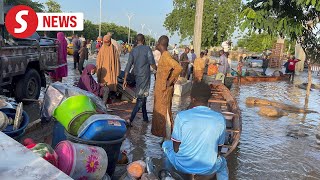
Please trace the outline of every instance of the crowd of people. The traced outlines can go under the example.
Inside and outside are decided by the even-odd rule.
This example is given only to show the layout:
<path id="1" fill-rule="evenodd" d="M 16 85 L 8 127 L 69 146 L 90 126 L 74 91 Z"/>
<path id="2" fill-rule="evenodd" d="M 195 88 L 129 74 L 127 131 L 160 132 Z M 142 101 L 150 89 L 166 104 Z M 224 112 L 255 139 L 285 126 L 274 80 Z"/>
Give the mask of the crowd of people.
<path id="1" fill-rule="evenodd" d="M 183 69 L 180 75 L 180 77 L 187 78 L 185 79 L 190 80 L 192 76 L 194 80 L 199 81 L 199 82 L 203 80 L 204 76 L 215 77 L 219 80 L 223 81 L 225 76 L 229 73 L 230 73 L 231 69 L 228 56 L 229 56 L 229 53 L 224 49 L 220 50 L 219 53 L 219 60 L 217 61 L 210 56 L 208 50 L 206 50 L 200 53 L 200 57 L 199 57 L 195 54 L 194 49 L 191 49 L 188 47 L 185 48 L 183 53 L 179 56 L 179 50 L 176 45 L 175 45 L 172 52 L 172 57 L 178 62 L 179 62 Z"/>
<path id="2" fill-rule="evenodd" d="M 210 96 L 210 87 L 202 81 L 204 75 L 208 74 L 212 65 L 216 68 L 216 72 L 225 76 L 229 69 L 228 59 L 226 54 L 222 49 L 220 52 L 220 61 L 212 64 L 207 50 L 201 53 L 198 58 L 192 49 L 186 48 L 180 57 L 176 57 L 178 50 L 174 50 L 173 54 L 168 51 L 169 39 L 167 36 L 160 36 L 154 52 L 149 46 L 145 45 L 145 36 L 139 33 L 136 38 L 136 45 L 131 51 L 126 65 L 123 86 L 125 90 L 127 86 L 127 79 L 129 72 L 134 75 L 136 84 L 135 89 L 137 101 L 129 119 L 127 120 L 127 124 L 130 128 L 138 111 L 142 109 L 144 122 L 149 122 L 146 106 L 147 99 L 149 95 L 151 76 L 155 72 L 154 102 L 151 131 L 153 135 L 161 137 L 165 140 L 162 146 L 169 162 L 179 171 L 190 174 L 209 175 L 217 173 L 219 179 L 227 179 L 228 176 L 225 158 L 219 155 L 219 151 L 224 139 L 224 133 L 226 126 L 222 115 L 205 106 Z M 84 61 L 88 59 L 89 50 L 88 45 L 86 40 L 75 35 L 72 40 L 73 48 L 74 69 L 77 69 L 81 75 L 77 86 L 102 98 L 103 102 L 107 104 L 110 93 L 117 91 L 118 79 L 120 72 L 120 56 L 123 50 L 116 41 L 112 39 L 112 33 L 108 33 L 102 39 L 98 38 L 96 65 L 92 64 L 88 64 L 84 67 Z M 181 77 L 190 79 L 192 75 L 195 84 L 192 90 L 192 102 L 189 110 L 180 112 L 175 119 L 173 119 L 172 108 L 172 100 L 175 82 Z M 59 68 L 50 76 L 57 81 L 61 81 L 63 77 L 67 77 L 67 54 L 66 50 L 67 43 L 63 33 L 58 33 L 58 40 L 60 41 L 59 52 Z M 196 142 L 199 137 L 203 140 L 200 144 L 189 142 Z M 92 75 L 97 75 L 97 82 Z M 208 137 L 209 132 L 217 132 L 212 134 Z M 206 118 L 200 115 L 206 113 Z M 196 163 L 201 165 L 194 166 Z M 188 161 L 193 163 L 184 163 Z"/>
<path id="3" fill-rule="evenodd" d="M 228 175 L 226 161 L 220 154 L 221 147 L 224 143 L 226 125 L 223 116 L 207 107 L 207 103 L 211 94 L 210 88 L 204 81 L 204 76 L 213 76 L 218 80 L 224 81 L 224 79 L 231 70 L 228 58 L 229 54 L 226 45 L 219 51 L 219 61 L 213 60 L 207 49 L 201 52 L 199 58 L 195 53 L 193 49 L 185 46 L 183 54 L 179 54 L 179 48 L 175 45 L 171 54 L 168 50 L 169 40 L 168 36 L 161 36 L 158 41 L 154 50 L 145 44 L 145 38 L 143 34 L 138 34 L 136 38 L 135 46 L 133 47 L 125 43 L 121 45 L 112 38 L 112 33 L 109 33 L 102 38 L 98 37 L 95 45 L 97 54 L 96 61 L 96 65 L 90 63 L 84 67 L 84 62 L 92 51 L 93 41 L 86 41 L 83 36 L 79 37 L 75 34 L 72 39 L 73 51 L 74 69 L 77 69 L 81 75 L 78 85 L 79 88 L 91 92 L 102 99 L 107 106 L 109 94 L 117 92 L 118 84 L 118 77 L 121 71 L 120 62 L 120 58 L 121 54 L 129 52 L 129 57 L 126 65 L 123 86 L 124 91 L 127 87 L 127 80 L 129 72 L 134 75 L 136 84 L 135 89 L 135 95 L 137 99 L 135 106 L 132 111 L 130 119 L 127 119 L 127 124 L 130 128 L 137 114 L 142 108 L 143 120 L 148 123 L 149 121 L 146 105 L 149 94 L 151 77 L 154 72 L 155 76 L 154 102 L 151 133 L 156 136 L 163 137 L 164 141 L 162 147 L 171 165 L 177 170 L 187 174 L 210 175 L 216 173 L 218 179 L 228 179 Z M 174 85 L 179 78 L 193 79 L 193 87 L 191 91 L 191 103 L 189 109 L 178 113 L 175 119 L 173 119 L 172 108 L 172 100 L 174 89 Z M 58 59 L 58 67 L 55 71 L 50 73 L 52 80 L 61 82 L 63 77 L 68 77 L 67 58 L 67 43 L 64 33 L 58 32 L 57 37 L 59 42 Z M 296 63 L 300 61 L 291 55 L 286 64 L 286 73 L 291 73 L 294 79 Z M 269 59 L 267 55 L 264 55 L 262 65 L 264 75 L 269 65 Z M 237 69 L 238 74 L 242 75 L 242 67 L 245 65 L 240 57 Z M 93 76 L 97 74 L 97 82 Z"/>

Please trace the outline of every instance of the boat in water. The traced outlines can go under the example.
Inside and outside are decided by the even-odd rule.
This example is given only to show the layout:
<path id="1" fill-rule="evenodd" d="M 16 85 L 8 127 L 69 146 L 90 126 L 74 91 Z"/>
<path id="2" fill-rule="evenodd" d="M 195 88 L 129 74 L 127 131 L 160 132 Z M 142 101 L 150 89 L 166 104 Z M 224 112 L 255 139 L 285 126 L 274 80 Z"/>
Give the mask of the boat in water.
<path id="1" fill-rule="evenodd" d="M 222 150 L 222 154 L 226 157 L 235 150 L 240 140 L 241 133 L 242 131 L 242 127 L 241 114 L 240 109 L 236 100 L 232 95 L 230 91 L 225 85 L 221 84 L 211 84 L 210 86 L 212 95 L 208 102 L 208 106 L 213 110 L 220 112 L 223 114 L 226 120 L 227 131 L 226 134 L 225 143 L 223 146 Z"/>
<path id="2" fill-rule="evenodd" d="M 291 76 L 290 74 L 283 74 L 285 75 L 277 76 L 248 76 L 240 77 L 236 77 L 233 79 L 233 83 L 246 83 L 263 82 L 270 82 L 285 81 L 289 81 Z"/>

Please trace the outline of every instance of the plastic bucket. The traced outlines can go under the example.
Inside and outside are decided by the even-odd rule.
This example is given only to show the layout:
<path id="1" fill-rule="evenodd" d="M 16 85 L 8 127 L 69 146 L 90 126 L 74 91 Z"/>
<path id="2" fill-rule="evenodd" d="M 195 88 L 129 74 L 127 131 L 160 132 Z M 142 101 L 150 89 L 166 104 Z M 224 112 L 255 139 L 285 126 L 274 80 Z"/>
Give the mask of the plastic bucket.
<path id="1" fill-rule="evenodd" d="M 125 139 L 125 137 L 122 138 L 117 140 L 109 141 L 94 141 L 81 139 L 70 134 L 66 131 L 65 130 L 65 134 L 68 140 L 75 143 L 85 144 L 89 145 L 96 146 L 103 148 L 106 152 L 108 157 L 108 163 L 107 174 L 112 178 L 113 175 L 115 170 L 118 159 L 120 152 L 120 150 L 122 143 Z"/>
<path id="2" fill-rule="evenodd" d="M 102 179 L 105 174 L 106 174 L 106 170 L 108 165 L 108 160 L 107 155 L 104 149 L 100 147 L 95 146 L 91 146 L 84 144 L 74 143 L 70 141 L 62 141 L 56 146 L 55 150 L 59 158 L 58 164 L 58 168 L 66 174 L 72 178 L 77 180 L 80 179 Z"/>
<path id="3" fill-rule="evenodd" d="M 61 103 L 54 111 L 54 118 L 58 120 L 71 134 L 76 135 L 78 130 L 84 121 L 86 120 L 92 115 L 96 113 L 95 106 L 89 97 L 82 95 L 78 95 L 80 96 L 76 96 L 70 97 Z"/>

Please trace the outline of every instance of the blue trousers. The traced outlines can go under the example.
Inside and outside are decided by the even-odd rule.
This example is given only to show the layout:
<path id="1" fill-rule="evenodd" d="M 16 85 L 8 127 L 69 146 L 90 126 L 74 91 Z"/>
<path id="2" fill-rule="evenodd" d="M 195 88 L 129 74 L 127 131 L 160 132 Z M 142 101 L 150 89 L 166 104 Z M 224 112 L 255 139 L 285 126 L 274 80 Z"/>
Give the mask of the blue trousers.
<path id="1" fill-rule="evenodd" d="M 204 174 L 205 176 L 209 176 L 215 173 L 216 173 L 217 180 L 228 180 L 228 172 L 227 163 L 225 158 L 221 156 L 220 155 L 217 159 L 215 164 L 212 169 L 212 173 L 210 174 Z M 177 165 L 176 162 L 176 158 L 175 154 L 173 147 L 173 143 L 170 139 L 169 141 L 165 141 L 162 146 L 163 149 L 165 154 L 166 155 L 169 162 L 165 164 L 167 165 L 166 166 L 171 165 L 178 171 L 183 173 L 187 173 L 181 170 L 180 165 Z M 170 167 L 165 167 L 168 169 L 170 169 Z M 198 174 L 201 175 L 203 174 Z"/>
<path id="2" fill-rule="evenodd" d="M 147 111 L 146 109 L 146 105 L 147 97 L 141 97 L 143 98 L 138 98 L 135 106 L 131 114 L 130 121 L 130 122 L 134 122 L 133 121 L 136 115 L 142 107 L 143 119 L 144 121 L 148 121 Z"/>

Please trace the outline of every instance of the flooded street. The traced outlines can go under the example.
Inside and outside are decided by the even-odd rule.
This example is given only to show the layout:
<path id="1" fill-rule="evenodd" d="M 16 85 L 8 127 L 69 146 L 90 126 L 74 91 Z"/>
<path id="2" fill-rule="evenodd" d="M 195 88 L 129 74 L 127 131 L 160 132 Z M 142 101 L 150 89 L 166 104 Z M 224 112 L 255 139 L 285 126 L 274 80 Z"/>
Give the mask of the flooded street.
<path id="1" fill-rule="evenodd" d="M 306 72 L 296 77 L 294 85 L 287 82 L 259 83 L 238 86 L 234 85 L 231 91 L 238 101 L 242 115 L 242 133 L 240 143 L 237 149 L 228 158 L 228 165 L 231 179 L 320 179 L 320 145 L 316 145 L 316 139 L 315 135 L 320 122 L 320 117 L 318 113 L 304 114 L 289 113 L 289 115 L 278 118 L 269 118 L 258 115 L 258 108 L 247 107 L 245 101 L 247 97 L 258 97 L 282 102 L 303 108 L 306 91 L 294 86 L 306 82 L 307 76 Z M 153 160 L 158 169 L 161 168 L 163 154 L 160 145 L 161 139 L 150 134 L 151 123 L 147 124 L 141 120 L 141 115 L 138 115 L 133 124 L 134 127 L 129 130 L 127 134 L 127 138 L 124 142 L 122 149 L 127 151 L 130 160 L 139 160 L 148 157 L 154 158 Z M 186 108 L 190 101 L 189 97 L 173 97 L 173 111 L 175 114 L 182 109 Z M 320 95 L 319 90 L 313 90 L 310 97 L 309 108 L 319 112 L 320 108 Z M 73 62 L 69 60 L 69 77 L 63 81 L 66 83 L 74 83 L 78 81 L 79 77 L 79 72 L 73 70 Z M 147 108 L 150 120 L 152 119 L 153 103 L 153 86 L 154 80 L 152 76 L 152 82 L 150 95 L 148 99 Z M 121 60 L 122 70 L 124 68 L 127 58 L 122 56 Z M 320 84 L 319 77 L 314 76 L 313 84 Z M 93 59 L 88 63 L 94 63 Z"/>
<path id="2" fill-rule="evenodd" d="M 289 113 L 289 115 L 278 118 L 270 118 L 259 116 L 257 108 L 248 108 L 245 103 L 246 97 L 256 97 L 279 101 L 285 103 L 303 107 L 305 98 L 305 90 L 297 88 L 294 84 L 290 84 L 286 82 L 277 82 L 273 83 L 260 83 L 235 87 L 231 90 L 238 100 L 242 115 L 242 133 L 240 143 L 236 152 L 235 151 L 228 161 L 230 169 L 231 179 L 320 179 L 320 146 L 316 144 L 316 139 L 315 134 L 320 122 L 320 115 L 315 113 L 305 115 L 301 114 Z M 320 95 L 319 90 L 315 90 L 311 92 L 309 106 L 311 110 L 319 111 Z M 306 73 L 296 77 L 295 84 L 300 84 L 306 81 Z M 298 130 L 300 133 L 291 137 L 286 134 L 291 133 Z M 317 80 L 312 81 L 319 84 L 319 76 Z"/>

